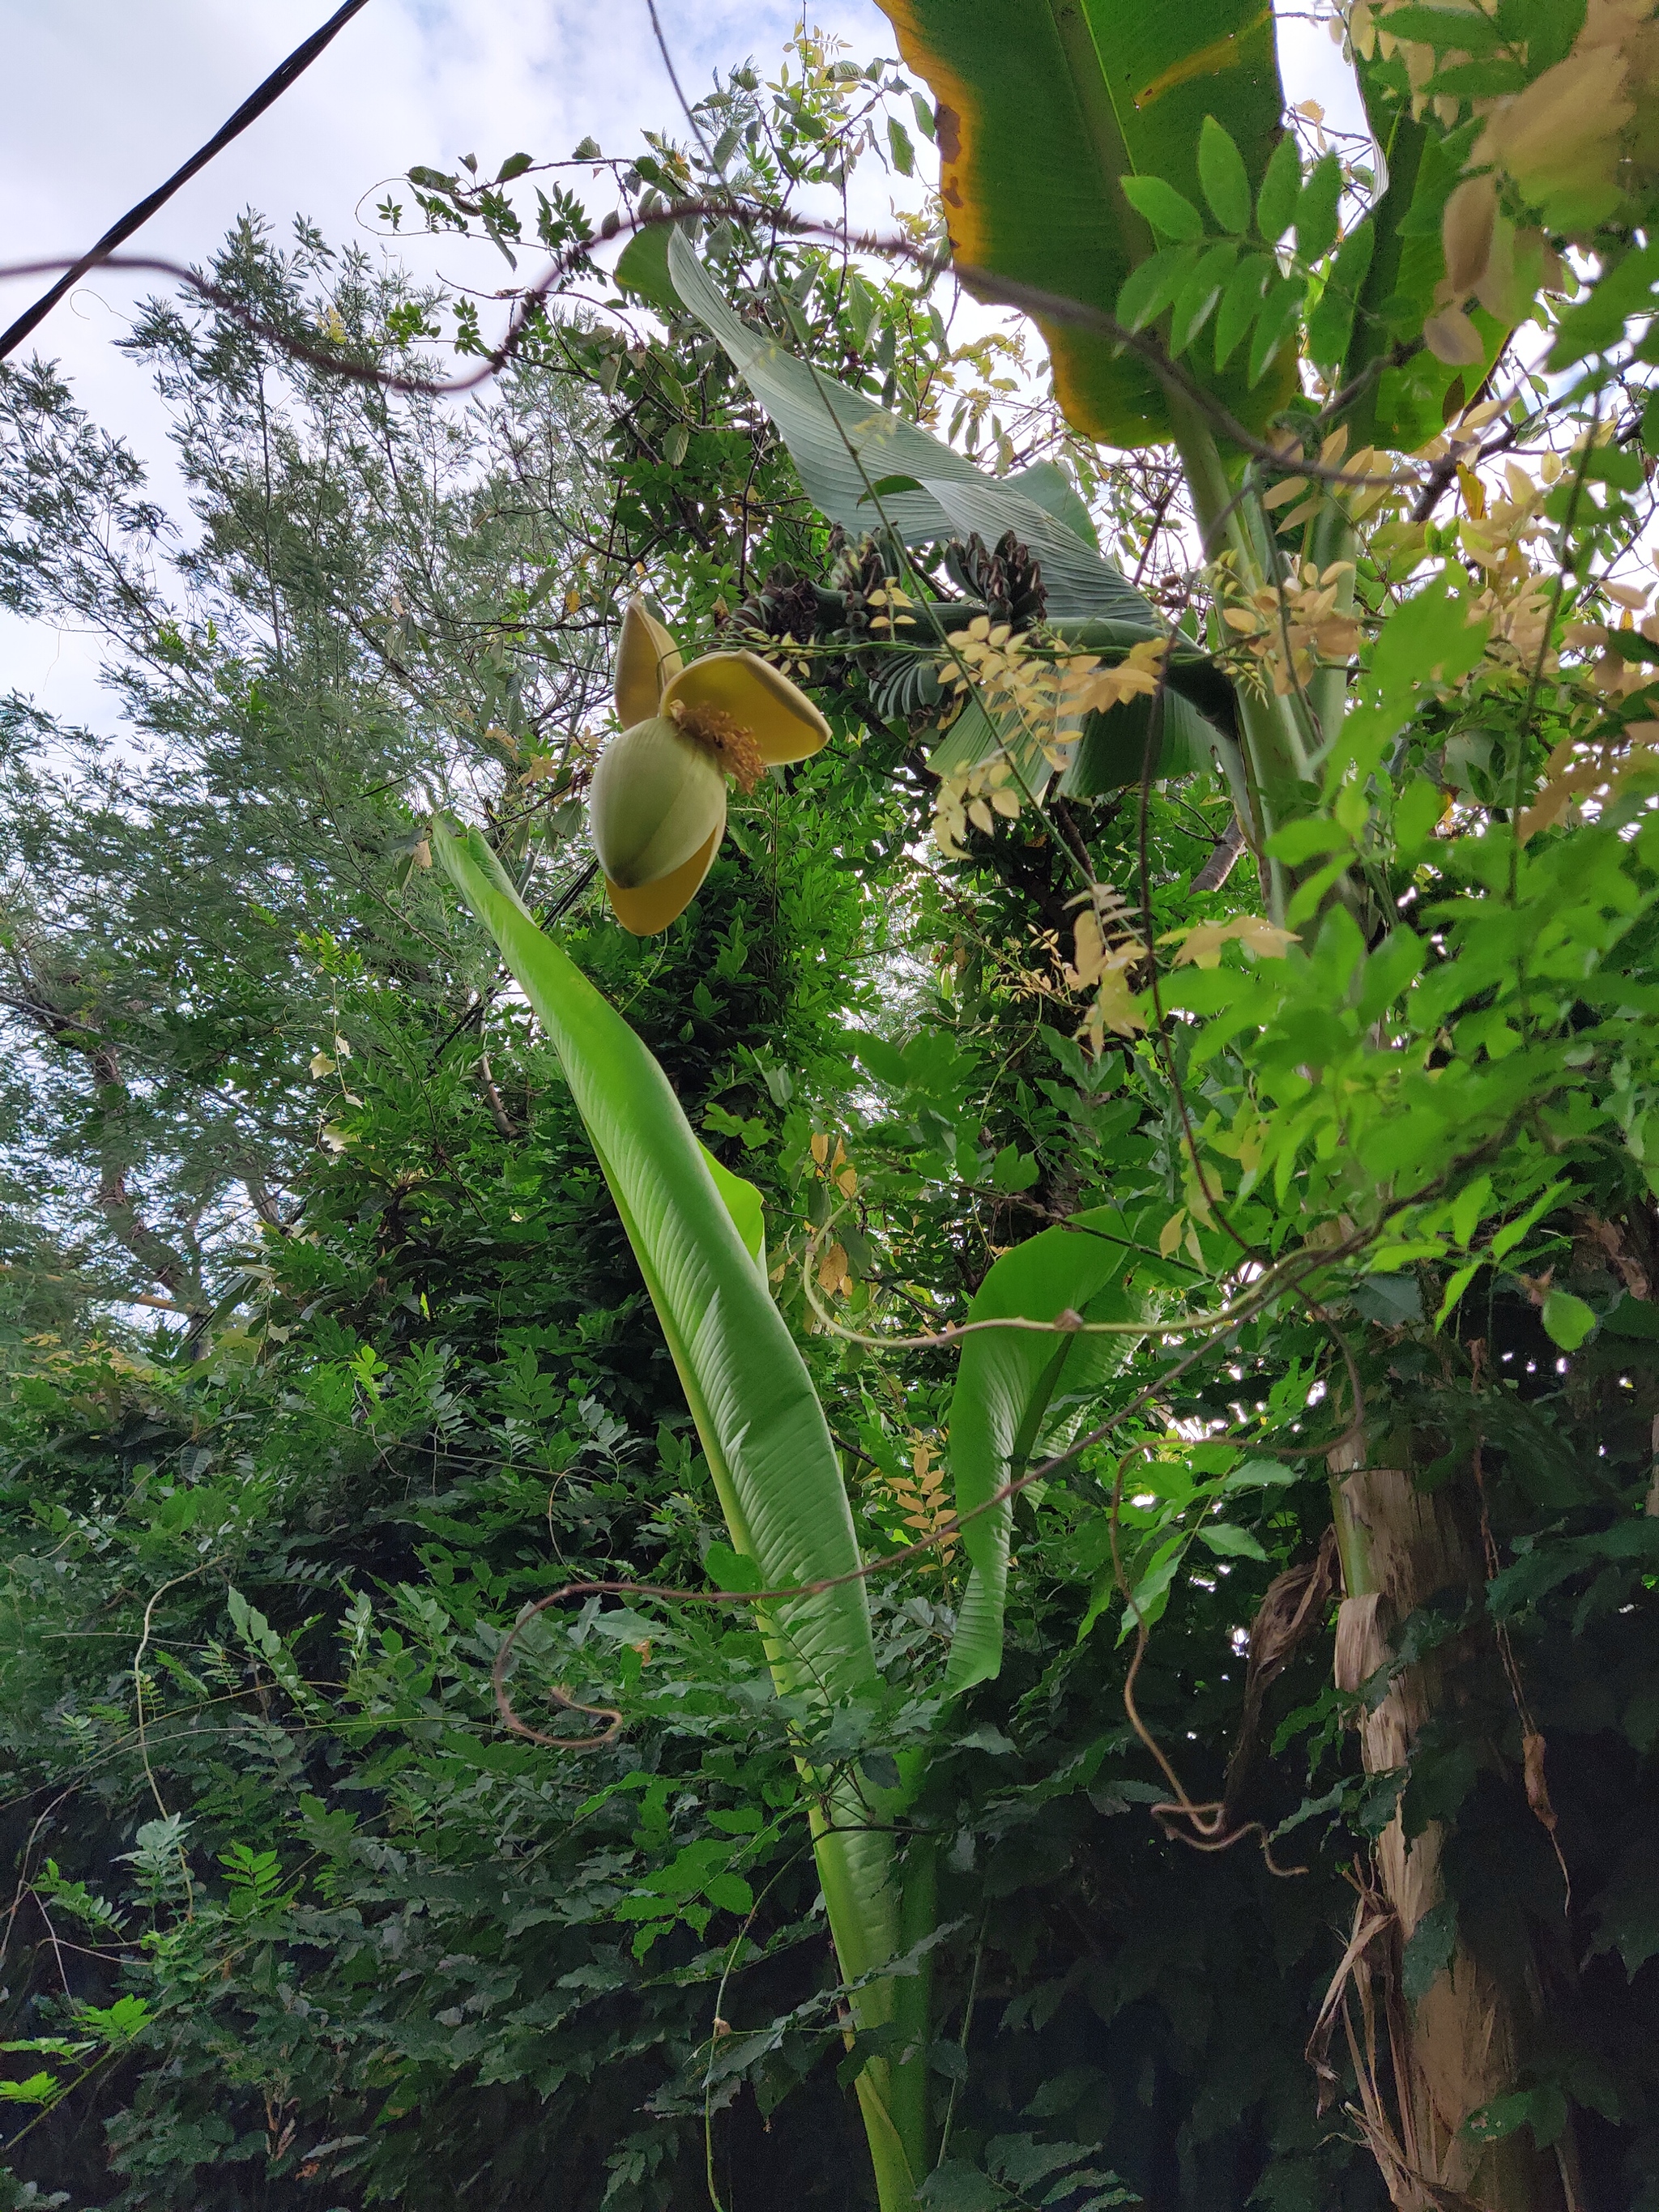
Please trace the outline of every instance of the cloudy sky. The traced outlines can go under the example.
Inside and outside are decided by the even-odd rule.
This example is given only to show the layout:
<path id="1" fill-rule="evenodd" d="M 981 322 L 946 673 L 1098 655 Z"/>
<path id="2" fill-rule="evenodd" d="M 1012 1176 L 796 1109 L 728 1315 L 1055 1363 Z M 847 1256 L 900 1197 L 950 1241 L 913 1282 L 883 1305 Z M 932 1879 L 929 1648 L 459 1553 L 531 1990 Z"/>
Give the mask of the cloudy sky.
<path id="1" fill-rule="evenodd" d="M 337 240 L 356 235 L 385 184 L 418 161 L 448 168 L 465 152 L 492 163 L 516 149 L 557 158 L 592 134 L 606 151 L 630 149 L 642 127 L 677 128 L 680 115 L 653 40 L 643 0 L 371 0 L 297 85 L 155 217 L 131 246 L 185 263 L 204 259 L 241 210 L 252 206 L 283 223 L 301 210 Z M 80 252 L 203 143 L 269 71 L 332 10 L 323 0 L 0 0 L 0 48 L 8 63 L 7 133 L 0 147 L 0 238 L 7 262 Z M 142 374 L 112 349 L 136 299 L 156 283 L 103 271 L 63 301 L 31 343 L 64 364 L 83 404 L 151 460 L 164 498 L 169 483 L 164 420 Z M 800 16 L 795 0 L 659 0 L 681 78 L 695 98 L 711 74 L 750 56 L 769 69 Z M 0 617 L 0 691 L 16 687 L 60 715 L 106 722 L 91 641 Z M 895 52 L 891 29 L 871 0 L 816 0 L 809 20 L 845 39 L 858 58 Z M 1290 92 L 1340 100 L 1333 49 L 1287 24 Z M 417 240 L 398 250 L 419 266 L 477 282 L 477 267 L 451 246 Z M 0 328 L 45 284 L 0 281 Z"/>
<path id="2" fill-rule="evenodd" d="M 204 259 L 240 212 L 251 205 L 282 223 L 301 210 L 337 240 L 373 222 L 376 187 L 419 161 L 448 168 L 467 151 L 491 162 L 521 147 L 542 157 L 566 155 L 590 133 L 607 151 L 635 146 L 641 127 L 674 128 L 680 114 L 652 38 L 646 0 L 370 0 L 297 85 L 157 215 L 130 247 L 186 263 Z M 0 237 L 7 262 L 81 251 L 201 144 L 273 67 L 332 11 L 326 0 L 0 0 L 0 48 L 8 63 L 7 131 L 0 149 Z M 61 361 L 94 417 L 128 435 L 169 488 L 164 419 L 143 374 L 112 349 L 137 300 L 158 282 L 105 271 L 71 293 L 29 343 Z M 665 0 L 661 11 L 688 90 L 748 55 L 773 64 L 799 15 L 791 0 Z M 106 720 L 92 641 L 0 617 L 0 690 L 19 688 L 60 714 Z M 870 0 L 820 0 L 811 20 L 845 36 L 860 57 L 894 52 L 890 30 Z M 407 259 L 476 282 L 482 272 L 466 253 L 417 239 L 397 249 Z M 37 279 L 0 283 L 0 327 L 46 287 Z"/>

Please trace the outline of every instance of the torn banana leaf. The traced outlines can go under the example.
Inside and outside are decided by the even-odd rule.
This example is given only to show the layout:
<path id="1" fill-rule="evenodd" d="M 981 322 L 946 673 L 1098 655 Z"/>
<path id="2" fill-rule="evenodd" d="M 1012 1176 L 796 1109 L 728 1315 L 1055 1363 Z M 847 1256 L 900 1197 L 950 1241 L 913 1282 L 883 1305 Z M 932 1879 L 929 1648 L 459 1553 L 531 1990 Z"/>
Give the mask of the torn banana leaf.
<path id="1" fill-rule="evenodd" d="M 1141 637 L 1157 635 L 1161 627 L 1152 607 L 1082 533 L 1082 504 L 1052 464 L 1039 464 L 1028 476 L 991 478 L 942 441 L 799 360 L 773 337 L 745 324 L 707 273 L 684 234 L 676 231 L 668 248 L 668 267 L 682 301 L 718 339 L 787 445 L 808 495 L 824 514 L 855 537 L 888 528 L 905 544 L 918 544 L 977 534 L 988 546 L 1010 530 L 1039 560 L 1051 615 L 1115 618 Z"/>

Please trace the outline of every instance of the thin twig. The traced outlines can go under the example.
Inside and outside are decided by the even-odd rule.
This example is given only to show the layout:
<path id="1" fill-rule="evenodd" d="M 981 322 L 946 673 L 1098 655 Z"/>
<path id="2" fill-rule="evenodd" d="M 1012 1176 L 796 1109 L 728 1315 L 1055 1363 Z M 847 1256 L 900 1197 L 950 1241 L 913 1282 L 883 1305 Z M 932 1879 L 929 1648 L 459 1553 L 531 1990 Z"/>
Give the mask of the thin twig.
<path id="1" fill-rule="evenodd" d="M 100 265 L 166 274 L 191 288 L 252 333 L 323 372 L 390 392 L 425 397 L 462 396 L 477 389 L 514 362 L 560 284 L 590 258 L 594 245 L 663 224 L 699 220 L 764 222 L 792 237 L 847 245 L 850 250 L 907 263 L 927 277 L 951 271 L 969 290 L 1000 304 L 1084 328 L 1140 356 L 1165 385 L 1195 405 L 1229 443 L 1273 472 L 1353 489 L 1419 489 L 1420 477 L 1411 472 L 1358 473 L 1322 465 L 1297 450 L 1283 450 L 1257 438 L 1146 332 L 1130 331 L 1105 312 L 1082 301 L 927 252 L 903 236 L 860 233 L 739 198 L 702 197 L 625 218 L 609 217 L 599 239 L 588 234 L 553 258 L 536 284 L 518 294 L 507 329 L 478 369 L 464 378 L 444 380 L 386 370 L 302 340 L 258 317 L 222 288 L 180 264 L 157 258 L 106 255 Z M 62 269 L 70 264 L 55 258 L 0 268 L 0 280 Z"/>
<path id="2" fill-rule="evenodd" d="M 675 94 L 710 168 L 715 166 L 696 111 L 683 89 L 660 21 L 656 0 L 647 0 L 654 39 Z"/>

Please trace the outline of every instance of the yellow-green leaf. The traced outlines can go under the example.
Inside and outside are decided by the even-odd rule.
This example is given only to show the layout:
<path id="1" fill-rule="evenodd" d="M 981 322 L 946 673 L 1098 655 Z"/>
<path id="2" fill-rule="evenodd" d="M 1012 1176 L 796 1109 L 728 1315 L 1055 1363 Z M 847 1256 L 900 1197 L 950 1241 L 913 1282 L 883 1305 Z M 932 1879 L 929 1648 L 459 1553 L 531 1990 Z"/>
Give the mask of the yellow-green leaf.
<path id="1" fill-rule="evenodd" d="M 1566 1352 L 1577 1351 L 1596 1325 L 1597 1316 L 1586 1303 L 1565 1291 L 1552 1288 L 1545 1297 L 1542 1316 L 1545 1331 Z"/>
<path id="2" fill-rule="evenodd" d="M 1341 168 L 1335 155 L 1326 155 L 1313 168 L 1297 198 L 1295 216 L 1297 250 L 1304 263 L 1313 263 L 1328 252 L 1336 239 L 1341 181 Z"/>
<path id="3" fill-rule="evenodd" d="M 1169 307 L 1200 258 L 1200 248 L 1196 244 L 1180 244 L 1165 248 L 1136 266 L 1127 276 L 1120 291 L 1116 308 L 1117 319 L 1129 330 L 1138 330 L 1153 321 Z"/>
<path id="4" fill-rule="evenodd" d="M 1259 253 L 1249 255 L 1237 264 L 1227 283 L 1217 312 L 1215 334 L 1215 358 L 1218 367 L 1224 367 L 1255 319 L 1268 282 L 1277 265 L 1271 254 Z"/>

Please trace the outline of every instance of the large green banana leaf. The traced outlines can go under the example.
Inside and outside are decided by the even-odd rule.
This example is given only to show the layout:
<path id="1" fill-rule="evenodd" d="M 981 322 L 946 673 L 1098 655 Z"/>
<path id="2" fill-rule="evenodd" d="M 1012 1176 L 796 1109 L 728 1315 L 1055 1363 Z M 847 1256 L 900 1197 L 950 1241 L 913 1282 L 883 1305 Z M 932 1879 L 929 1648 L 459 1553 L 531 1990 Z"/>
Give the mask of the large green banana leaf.
<path id="1" fill-rule="evenodd" d="M 627 1231 L 681 1378 L 735 1547 L 755 1560 L 765 1588 L 784 1587 L 854 1572 L 860 1561 L 845 1488 L 822 1407 L 763 1276 L 759 1201 L 751 1187 L 713 1162 L 691 1128 L 660 1066 L 631 1028 L 532 919 L 480 835 L 434 819 L 429 834 L 436 856 L 519 981 L 552 1042 Z M 838 1957 L 849 1980 L 878 1970 L 901 1948 L 900 1907 L 890 1832 L 848 1784 L 813 1819 L 816 1855 Z M 779 1690 L 833 1701 L 872 1698 L 878 1686 L 868 1609 L 862 1583 L 769 1607 L 763 1626 Z M 858 2081 L 884 2208 L 906 2205 L 925 2142 L 925 2066 L 902 2069 L 874 2057 Z M 877 1982 L 860 1994 L 854 2012 L 866 2028 L 891 2021 L 896 2008 L 893 1984 Z"/>
<path id="2" fill-rule="evenodd" d="M 742 321 L 708 277 L 683 234 L 673 233 L 667 258 L 684 302 L 717 336 L 785 439 L 808 493 L 823 513 L 855 533 L 869 530 L 878 515 L 869 487 L 901 475 L 920 488 L 883 494 L 880 512 L 908 544 L 977 532 L 988 544 L 1011 527 L 1042 562 L 1048 612 L 1077 642 L 1119 652 L 1163 629 L 1146 599 L 1094 550 L 1088 511 L 1062 471 L 1045 461 L 1006 478 L 992 479 L 943 442 L 812 368 Z M 1159 708 L 1160 728 L 1150 769 L 1156 778 L 1210 769 L 1217 748 L 1236 743 L 1231 685 L 1206 659 L 1174 662 Z M 1144 701 L 1093 719 L 1063 787 L 1068 796 L 1095 797 L 1140 781 L 1147 763 L 1147 711 Z M 929 763 L 940 775 L 971 768 L 1003 745 L 1006 734 L 974 701 L 934 747 Z M 1028 788 L 1045 787 L 1048 772 L 1034 742 L 1016 750 L 1019 772 Z"/>
<path id="3" fill-rule="evenodd" d="M 720 343 L 787 443 L 808 495 L 822 513 L 857 537 L 888 523 L 907 544 L 978 534 L 988 545 L 1011 529 L 1040 561 L 1051 615 L 1115 618 L 1125 625 L 1127 641 L 1158 634 L 1163 628 L 1146 600 L 1102 556 L 1079 528 L 1081 503 L 1053 467 L 1041 464 L 1025 474 L 993 479 L 939 440 L 798 359 L 768 335 L 745 324 L 708 275 L 685 237 L 677 230 L 669 242 L 668 264 L 679 298 Z M 872 488 L 897 476 L 920 486 L 871 495 Z"/>
<path id="4" fill-rule="evenodd" d="M 1095 523 L 1074 483 L 1060 465 L 1053 460 L 1039 460 L 1003 479 L 1065 525 L 1088 544 L 1098 550 L 1098 536 Z"/>
<path id="5" fill-rule="evenodd" d="M 1157 698 L 1133 698 L 1087 717 L 1076 752 L 1059 786 L 1062 796 L 1096 799 L 1140 783 L 1213 770 L 1223 746 L 1231 748 L 1236 741 L 1182 694 L 1172 679 Z"/>
<path id="6" fill-rule="evenodd" d="M 763 1282 L 768 1280 L 763 1207 L 759 1190 L 744 1178 L 734 1175 L 699 1142 L 699 1149 L 717 1191 Z"/>
<path id="7" fill-rule="evenodd" d="M 1123 175 L 1161 178 L 1201 209 L 1197 155 L 1203 117 L 1212 114 L 1237 143 L 1253 191 L 1280 134 L 1283 103 L 1271 5 L 1259 0 L 881 0 L 908 64 L 927 82 L 937 100 L 942 193 L 957 260 L 1111 313 L 1127 274 L 1155 250 L 1152 232 L 1121 188 Z M 1039 317 L 1053 359 L 1057 393 L 1070 422 L 1092 438 L 1127 447 L 1168 439 L 1172 426 L 1162 386 L 1143 359 L 1076 326 Z M 1186 362 L 1243 421 L 1260 424 L 1285 402 L 1296 374 L 1291 350 L 1252 392 L 1239 365 L 1218 374 L 1194 355 Z"/>
<path id="8" fill-rule="evenodd" d="M 768 1588 L 852 1573 L 860 1563 L 846 1490 L 825 1419 L 803 1362 L 665 1074 L 635 1033 L 528 914 L 489 848 L 475 830 L 455 836 L 441 822 L 434 829 L 434 852 L 501 949 L 549 1034 L 627 1229 L 678 1370 L 738 1549 L 754 1558 Z M 778 1606 L 774 1617 L 789 1688 L 820 1686 L 831 1697 L 866 1693 L 877 1677 L 865 1592 L 856 1585 Z"/>
<path id="9" fill-rule="evenodd" d="M 970 1512 L 1024 1471 L 1057 1393 L 1086 1391 L 1121 1365 L 1133 1340 L 1128 1337 L 985 1329 L 965 1337 L 949 1419 L 949 1457 L 957 1512 Z M 1122 1284 L 1127 1259 L 1121 1215 L 1115 1206 L 1082 1212 L 1066 1224 L 1045 1230 L 1000 1258 L 987 1273 L 969 1309 L 969 1321 L 1014 1316 L 1050 1322 L 1069 1309 L 1089 1321 L 1133 1321 L 1139 1311 Z M 971 1570 L 951 1648 L 946 1690 L 957 1694 L 1000 1671 L 1012 1501 L 1006 1500 L 963 1523 L 963 1538 Z"/>
<path id="10" fill-rule="evenodd" d="M 1211 770 L 1224 748 L 1232 749 L 1237 739 L 1178 690 L 1173 678 L 1157 699 L 1134 698 L 1088 716 L 1058 787 L 1062 796 L 1094 799 L 1141 783 Z M 1040 746 L 1013 715 L 989 715 L 979 701 L 972 699 L 928 753 L 928 766 L 937 776 L 959 775 L 1006 750 L 1026 792 L 1039 799 L 1046 789 L 1052 772 Z M 1231 697 L 1218 672 L 1215 679 Z M 1155 707 L 1158 726 L 1152 728 Z"/>

